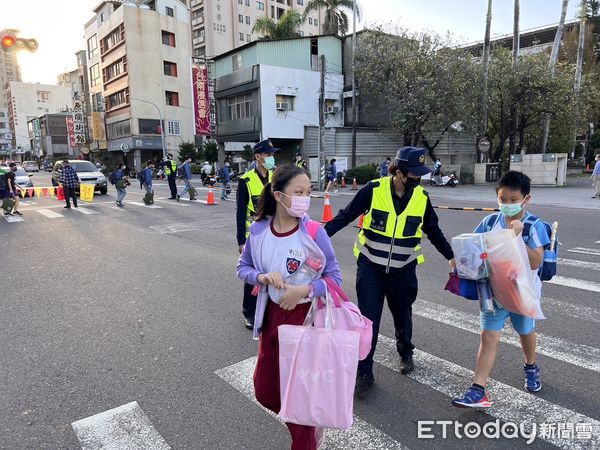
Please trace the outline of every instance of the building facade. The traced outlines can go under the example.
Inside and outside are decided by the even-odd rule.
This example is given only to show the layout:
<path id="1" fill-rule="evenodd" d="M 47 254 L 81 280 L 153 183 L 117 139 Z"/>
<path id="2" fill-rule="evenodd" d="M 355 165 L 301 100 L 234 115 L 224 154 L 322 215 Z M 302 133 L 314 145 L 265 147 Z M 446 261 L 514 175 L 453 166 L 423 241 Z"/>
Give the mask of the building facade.
<path id="1" fill-rule="evenodd" d="M 2 93 L 0 96 L 0 109 L 4 109 L 8 107 L 8 102 L 5 93 L 7 87 L 10 81 L 22 81 L 20 69 L 17 58 L 17 51 L 8 52 L 0 51 L 0 86 Z M 5 29 L 0 32 L 1 34 L 12 31 L 16 34 L 18 30 L 9 30 Z"/>
<path id="2" fill-rule="evenodd" d="M 87 57 L 87 73 L 89 84 L 89 101 L 91 111 L 104 114 L 97 122 L 104 122 L 106 134 L 105 146 L 111 158 L 126 161 L 129 167 L 139 169 L 146 160 L 161 158 L 163 153 L 161 138 L 161 131 L 165 136 L 166 152 L 177 153 L 181 141 L 193 141 L 194 135 L 191 66 L 191 41 L 189 11 L 185 3 L 177 0 L 142 1 L 135 3 L 103 1 L 94 9 L 95 17 L 86 24 L 85 33 Z M 95 131 L 96 126 L 92 126 L 94 147 L 102 149 L 102 144 Z M 160 116 L 165 120 L 161 125 Z"/>
<path id="3" fill-rule="evenodd" d="M 11 134 L 7 108 L 0 108 L 0 159 L 3 159 L 10 155 L 12 146 L 12 134 Z"/>
<path id="4" fill-rule="evenodd" d="M 67 126 L 67 118 L 73 116 L 69 113 L 57 113 L 53 114 L 45 114 L 28 121 L 29 136 L 32 136 L 35 144 L 36 127 L 39 132 L 38 144 L 44 155 L 51 160 L 55 160 L 60 158 L 67 159 L 76 159 L 79 155 L 79 148 L 69 146 L 69 134 Z"/>

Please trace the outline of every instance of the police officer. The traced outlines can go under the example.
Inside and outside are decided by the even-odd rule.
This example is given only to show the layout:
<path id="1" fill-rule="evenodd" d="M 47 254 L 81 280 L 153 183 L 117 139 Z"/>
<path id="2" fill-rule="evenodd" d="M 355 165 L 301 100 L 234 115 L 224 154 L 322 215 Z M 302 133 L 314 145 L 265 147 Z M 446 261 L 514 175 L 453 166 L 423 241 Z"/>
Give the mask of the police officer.
<path id="1" fill-rule="evenodd" d="M 359 191 L 355 197 L 325 228 L 330 237 L 364 213 L 363 229 L 358 234 L 354 250 L 358 262 L 356 284 L 358 303 L 361 312 L 373 322 L 373 335 L 371 352 L 365 360 L 359 362 L 355 394 L 363 399 L 374 382 L 373 361 L 385 297 L 392 315 L 394 323 L 397 350 L 401 358 L 401 374 L 410 374 L 414 369 L 412 335 L 412 305 L 416 299 L 418 286 L 415 267 L 424 261 L 420 243 L 423 231 L 440 253 L 454 266 L 454 256 L 451 247 L 438 225 L 438 218 L 426 192 L 420 184 L 420 177 L 432 171 L 425 164 L 425 150 L 421 148 L 405 147 L 398 150 L 394 164 L 389 169 L 390 175 L 370 182 Z"/>
<path id="2" fill-rule="evenodd" d="M 173 160 L 173 154 L 169 153 L 167 156 L 167 160 L 159 164 L 159 167 L 164 167 L 165 174 L 166 174 L 171 194 L 171 197 L 168 199 L 176 199 L 177 193 L 176 179 L 177 169 L 177 162 Z"/>
<path id="3" fill-rule="evenodd" d="M 271 141 L 268 139 L 255 144 L 253 149 L 255 159 L 253 168 L 240 177 L 237 190 L 236 199 L 237 240 L 240 254 L 241 254 L 247 238 L 249 234 L 250 225 L 257 210 L 258 201 L 266 184 L 271 182 L 272 171 L 275 167 L 275 160 L 273 154 L 280 150 L 274 147 Z M 247 329 L 252 330 L 254 325 L 254 318 L 256 306 L 256 297 L 252 295 L 253 286 L 248 284 L 244 284 L 243 307 L 244 323 Z"/>

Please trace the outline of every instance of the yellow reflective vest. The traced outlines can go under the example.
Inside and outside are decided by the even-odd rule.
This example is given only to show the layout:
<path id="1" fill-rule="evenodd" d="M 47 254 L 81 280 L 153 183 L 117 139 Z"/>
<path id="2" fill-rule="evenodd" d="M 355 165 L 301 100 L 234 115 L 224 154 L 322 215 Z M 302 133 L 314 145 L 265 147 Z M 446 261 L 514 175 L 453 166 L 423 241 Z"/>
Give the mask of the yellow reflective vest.
<path id="1" fill-rule="evenodd" d="M 364 215 L 363 228 L 359 233 L 355 244 L 354 253 L 357 258 L 361 253 L 372 262 L 378 265 L 386 267 L 388 273 L 390 268 L 399 269 L 416 260 L 421 265 L 424 261 L 421 245 L 423 218 L 427 206 L 428 196 L 423 187 L 417 186 L 414 190 L 406 208 L 400 215 L 396 215 L 392 194 L 392 177 L 385 177 L 374 181 L 373 195 L 370 210 Z"/>
<path id="2" fill-rule="evenodd" d="M 247 206 L 246 221 L 246 238 L 248 238 L 250 231 L 250 226 L 256 213 L 259 198 L 262 194 L 264 187 L 263 183 L 256 170 L 257 169 L 252 169 L 241 176 L 240 179 L 247 180 L 246 184 L 249 194 L 249 198 Z M 270 183 L 272 178 L 272 171 L 267 171 L 267 182 Z"/>
<path id="3" fill-rule="evenodd" d="M 177 170 L 177 162 L 172 160 L 169 160 L 165 166 L 165 174 L 168 176 L 172 174 L 175 174 Z"/>

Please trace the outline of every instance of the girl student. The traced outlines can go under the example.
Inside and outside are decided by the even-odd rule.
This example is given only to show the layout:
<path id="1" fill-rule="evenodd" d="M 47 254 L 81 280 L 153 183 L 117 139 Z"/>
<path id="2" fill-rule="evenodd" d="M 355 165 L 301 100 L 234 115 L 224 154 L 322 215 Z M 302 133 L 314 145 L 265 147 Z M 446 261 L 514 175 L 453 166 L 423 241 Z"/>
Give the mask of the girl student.
<path id="1" fill-rule="evenodd" d="M 306 215 L 310 205 L 311 182 L 305 170 L 292 164 L 279 167 L 274 173 L 271 183 L 266 185 L 260 199 L 256 218 L 250 229 L 250 233 L 237 267 L 238 276 L 245 282 L 259 287 L 254 325 L 254 337 L 259 339 L 258 359 L 254 374 L 255 395 L 260 404 L 277 414 L 281 406 L 279 387 L 279 362 L 278 327 L 285 324 L 302 325 L 310 308 L 312 298 L 326 295 L 326 283 L 320 277 L 329 277 L 341 286 L 342 274 L 327 233 Z M 286 423 L 290 433 L 292 450 L 317 450 L 317 429 L 313 427 Z M 296 272 L 308 257 L 317 259 L 322 262 L 319 278 L 306 285 L 286 285 L 286 278 Z"/>

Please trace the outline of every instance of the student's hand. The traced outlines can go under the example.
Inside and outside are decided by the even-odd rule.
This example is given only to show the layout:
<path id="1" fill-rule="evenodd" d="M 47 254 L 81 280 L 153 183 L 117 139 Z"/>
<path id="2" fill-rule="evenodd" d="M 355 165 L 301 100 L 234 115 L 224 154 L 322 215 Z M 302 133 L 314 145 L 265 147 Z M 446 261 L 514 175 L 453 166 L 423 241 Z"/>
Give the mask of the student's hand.
<path id="1" fill-rule="evenodd" d="M 270 272 L 268 273 L 259 275 L 258 278 L 259 283 L 264 284 L 270 285 L 278 289 L 282 289 L 285 287 L 282 276 L 279 272 Z"/>
<path id="2" fill-rule="evenodd" d="M 449 260 L 448 263 L 452 272 L 456 271 L 457 267 L 456 262 L 454 257 L 453 259 Z"/>
<path id="3" fill-rule="evenodd" d="M 514 220 L 510 222 L 510 227 L 514 232 L 516 236 L 517 236 L 521 235 L 522 231 L 523 231 L 524 227 L 523 223 L 519 220 Z"/>
<path id="4" fill-rule="evenodd" d="M 307 297 L 310 287 L 307 285 L 303 286 L 291 285 L 285 284 L 285 292 L 281 299 L 279 304 L 282 309 L 287 310 L 293 310 L 301 300 Z"/>

